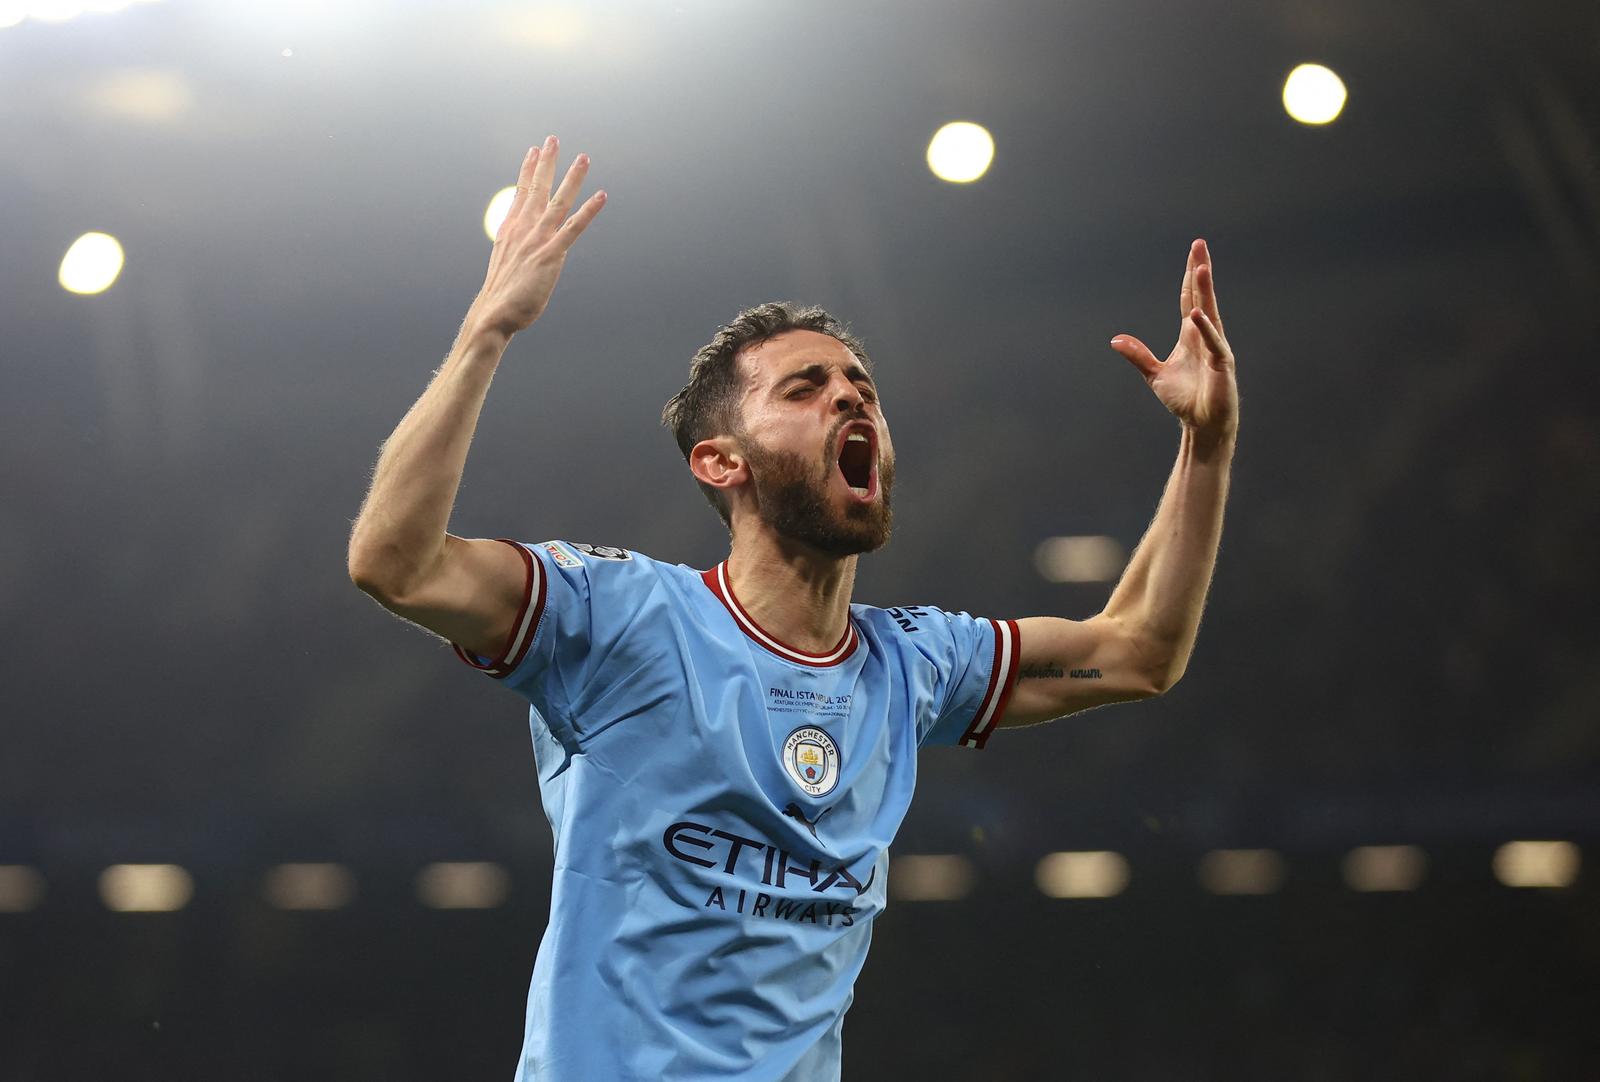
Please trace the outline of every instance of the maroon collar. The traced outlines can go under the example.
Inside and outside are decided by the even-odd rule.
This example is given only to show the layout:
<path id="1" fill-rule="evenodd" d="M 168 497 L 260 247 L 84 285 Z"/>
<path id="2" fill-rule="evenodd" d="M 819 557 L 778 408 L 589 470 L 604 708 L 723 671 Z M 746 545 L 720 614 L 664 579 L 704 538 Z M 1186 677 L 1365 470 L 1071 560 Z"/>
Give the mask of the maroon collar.
<path id="1" fill-rule="evenodd" d="M 736 623 L 747 636 L 784 660 L 813 667 L 826 667 L 836 665 L 852 655 L 859 640 L 853 621 L 847 619 L 847 627 L 844 634 L 834 648 L 824 653 L 814 653 L 800 650 L 783 642 L 763 629 L 744 608 L 735 595 L 726 572 L 727 560 L 701 574 L 705 584 L 730 612 Z"/>

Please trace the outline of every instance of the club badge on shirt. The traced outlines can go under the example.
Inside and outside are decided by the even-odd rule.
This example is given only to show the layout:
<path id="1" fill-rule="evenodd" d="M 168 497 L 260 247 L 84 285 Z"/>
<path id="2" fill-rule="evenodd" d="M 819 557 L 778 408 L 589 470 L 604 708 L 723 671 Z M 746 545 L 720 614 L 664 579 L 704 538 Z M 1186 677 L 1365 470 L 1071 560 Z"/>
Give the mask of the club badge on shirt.
<path id="1" fill-rule="evenodd" d="M 839 775 L 839 752 L 836 744 L 826 732 L 813 726 L 803 726 L 794 730 L 786 740 L 783 752 L 783 762 L 788 773 L 805 792 L 812 796 L 824 796 L 835 788 Z"/>

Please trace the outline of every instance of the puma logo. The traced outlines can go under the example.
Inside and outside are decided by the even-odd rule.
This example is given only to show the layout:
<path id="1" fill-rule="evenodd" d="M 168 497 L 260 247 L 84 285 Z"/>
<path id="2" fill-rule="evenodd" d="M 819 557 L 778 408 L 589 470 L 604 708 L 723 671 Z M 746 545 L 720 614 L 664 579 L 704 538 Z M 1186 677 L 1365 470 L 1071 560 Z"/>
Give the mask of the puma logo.
<path id="1" fill-rule="evenodd" d="M 790 802 L 783 810 L 784 816 L 796 819 L 803 823 L 813 835 L 813 837 L 820 841 L 816 829 L 816 825 L 827 812 L 832 810 L 831 807 L 823 809 L 814 820 L 807 819 L 796 802 Z"/>

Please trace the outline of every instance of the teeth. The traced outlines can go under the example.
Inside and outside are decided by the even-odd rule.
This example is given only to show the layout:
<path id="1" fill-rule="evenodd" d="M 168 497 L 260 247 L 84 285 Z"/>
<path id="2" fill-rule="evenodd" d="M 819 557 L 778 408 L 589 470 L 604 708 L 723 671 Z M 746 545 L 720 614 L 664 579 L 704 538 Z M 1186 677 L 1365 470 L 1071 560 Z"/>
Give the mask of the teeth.
<path id="1" fill-rule="evenodd" d="M 848 433 L 846 442 L 868 442 L 866 436 L 859 432 L 853 432 L 849 434 Z"/>
<path id="2" fill-rule="evenodd" d="M 849 486 L 852 493 L 865 498 L 869 493 L 869 489 L 864 487 Z"/>

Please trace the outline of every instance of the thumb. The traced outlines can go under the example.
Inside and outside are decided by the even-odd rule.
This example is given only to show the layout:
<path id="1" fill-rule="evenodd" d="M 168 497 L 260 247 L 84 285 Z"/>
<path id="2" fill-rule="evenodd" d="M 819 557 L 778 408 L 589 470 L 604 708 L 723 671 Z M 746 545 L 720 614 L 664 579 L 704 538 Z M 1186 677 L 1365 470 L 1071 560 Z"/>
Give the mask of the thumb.
<path id="1" fill-rule="evenodd" d="M 1112 348 L 1130 362 L 1147 379 L 1153 379 L 1160 372 L 1161 364 L 1148 347 L 1137 338 L 1126 334 L 1119 334 L 1111 339 L 1110 344 Z"/>

